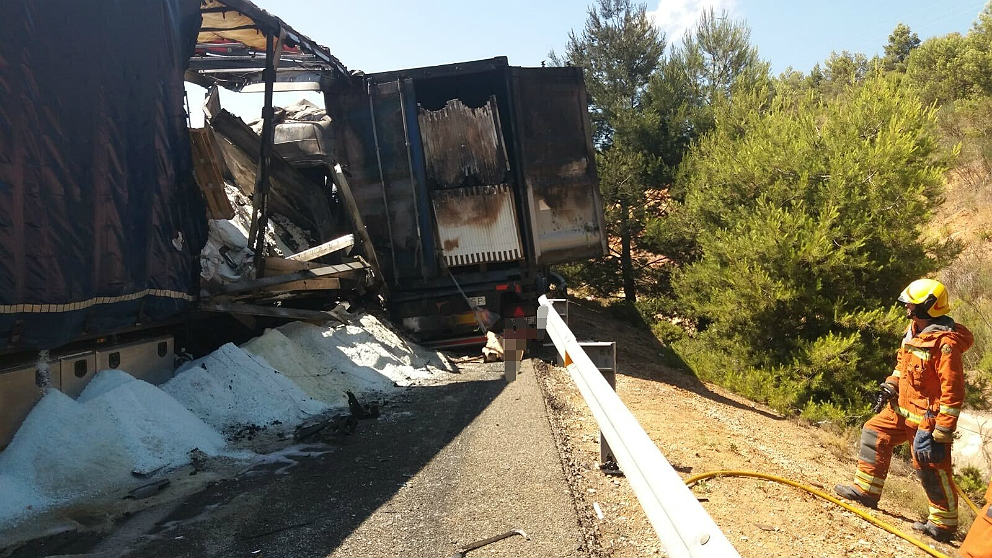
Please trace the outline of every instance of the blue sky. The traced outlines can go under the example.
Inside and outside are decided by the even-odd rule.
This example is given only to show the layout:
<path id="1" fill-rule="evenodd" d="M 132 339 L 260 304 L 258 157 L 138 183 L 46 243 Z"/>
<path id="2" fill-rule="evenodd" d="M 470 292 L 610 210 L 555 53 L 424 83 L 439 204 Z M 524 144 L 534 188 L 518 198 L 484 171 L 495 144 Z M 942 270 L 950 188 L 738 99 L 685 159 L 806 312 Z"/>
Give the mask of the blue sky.
<path id="1" fill-rule="evenodd" d="M 570 30 L 582 28 L 589 2 L 582 0 L 512 0 L 480 2 L 451 1 L 411 2 L 300 0 L 255 0 L 259 5 L 284 19 L 292 26 L 329 47 L 349 68 L 376 71 L 506 55 L 514 65 L 538 65 L 551 49 L 562 50 Z M 777 73 L 789 65 L 804 71 L 836 50 L 860 51 L 870 55 L 880 50 L 892 29 L 900 22 L 906 23 L 923 38 L 955 31 L 965 32 L 984 5 L 984 0 L 919 1 L 841 0 L 806 2 L 762 0 L 656 0 L 645 4 L 658 25 L 677 39 L 708 5 L 746 20 L 752 29 L 752 41 Z"/>
<path id="2" fill-rule="evenodd" d="M 512 65 L 538 66 L 550 50 L 563 51 L 570 30 L 581 30 L 586 18 L 587 0 L 513 0 L 474 2 L 450 0 L 389 2 L 369 0 L 254 0 L 257 4 L 330 49 L 347 67 L 371 72 L 485 58 L 506 55 Z M 940 2 L 916 0 L 844 0 L 814 1 L 730 0 L 653 0 L 646 3 L 650 18 L 669 35 L 669 42 L 677 41 L 707 7 L 728 11 L 733 18 L 744 19 L 752 29 L 752 42 L 777 75 L 789 66 L 805 72 L 835 51 L 863 52 L 869 56 L 880 52 L 895 24 L 904 22 L 923 39 L 952 32 L 966 32 L 985 4 L 984 0 L 951 0 Z M 222 95 L 224 104 L 244 116 L 262 103 L 260 94 Z M 288 102 L 292 94 L 277 96 L 276 104 Z M 191 90 L 191 104 L 199 97 Z"/>

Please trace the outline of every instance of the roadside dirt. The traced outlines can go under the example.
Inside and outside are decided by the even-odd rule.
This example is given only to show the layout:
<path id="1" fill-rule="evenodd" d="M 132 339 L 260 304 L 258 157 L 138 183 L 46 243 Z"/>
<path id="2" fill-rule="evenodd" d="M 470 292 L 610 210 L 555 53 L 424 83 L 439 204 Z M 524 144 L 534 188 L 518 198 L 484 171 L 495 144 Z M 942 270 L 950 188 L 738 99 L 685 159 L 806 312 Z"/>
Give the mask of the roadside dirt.
<path id="1" fill-rule="evenodd" d="M 580 340 L 617 341 L 618 365 L 617 392 L 675 469 L 684 477 L 720 469 L 747 470 L 780 476 L 830 492 L 835 484 L 852 481 L 856 463 L 855 437 L 838 435 L 779 416 L 770 410 L 661 364 L 663 348 L 649 332 L 631 327 L 598 310 L 573 304 L 570 308 L 570 326 Z M 742 556 L 839 556 L 862 557 L 928 556 L 924 551 L 831 503 L 786 485 L 748 478 L 717 478 L 700 482 L 693 491 Z M 663 555 L 663 550 L 625 479 L 604 475 L 598 468 L 599 438 L 597 426 L 565 369 L 552 366 L 538 366 L 563 459 L 572 479 L 577 509 L 594 555 L 612 557 Z M 870 513 L 912 535 L 910 525 L 925 513 L 926 499 L 909 465 L 896 457 L 879 510 Z M 961 539 L 948 546 L 923 537 L 923 541 L 946 554 L 953 555 Z M 962 534 L 973 518 L 962 504 Z M 603 514 L 599 518 L 594 503 Z"/>

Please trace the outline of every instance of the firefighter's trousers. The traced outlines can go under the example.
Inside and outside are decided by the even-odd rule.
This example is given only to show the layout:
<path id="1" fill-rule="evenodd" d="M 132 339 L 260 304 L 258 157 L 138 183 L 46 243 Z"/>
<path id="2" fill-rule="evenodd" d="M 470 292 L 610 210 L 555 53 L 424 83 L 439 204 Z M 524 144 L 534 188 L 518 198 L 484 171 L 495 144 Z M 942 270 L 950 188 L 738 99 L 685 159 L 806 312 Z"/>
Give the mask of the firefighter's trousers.
<path id="1" fill-rule="evenodd" d="M 855 484 L 858 489 L 876 499 L 880 497 L 889 468 L 893 451 L 896 445 L 906 442 L 912 443 L 918 428 L 917 424 L 909 421 L 895 412 L 890 406 L 873 417 L 864 425 L 861 438 L 857 472 L 855 476 Z M 952 471 L 950 446 L 942 462 L 929 464 L 920 464 L 913 454 L 913 465 L 922 483 L 929 502 L 929 520 L 942 529 L 956 530 L 958 525 L 957 510 L 957 500 L 952 485 Z"/>

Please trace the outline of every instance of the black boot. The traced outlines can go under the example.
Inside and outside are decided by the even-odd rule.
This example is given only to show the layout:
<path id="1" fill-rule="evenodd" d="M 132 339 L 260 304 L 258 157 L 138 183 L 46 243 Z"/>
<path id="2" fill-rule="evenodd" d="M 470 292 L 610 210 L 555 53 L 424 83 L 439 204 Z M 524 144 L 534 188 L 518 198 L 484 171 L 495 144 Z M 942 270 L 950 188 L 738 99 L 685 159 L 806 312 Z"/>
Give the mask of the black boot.
<path id="1" fill-rule="evenodd" d="M 857 502 L 865 506 L 873 509 L 877 509 L 879 499 L 871 496 L 850 485 L 836 485 L 834 489 L 835 493 L 845 499 Z"/>
<path id="2" fill-rule="evenodd" d="M 912 529 L 922 533 L 937 541 L 946 543 L 950 541 L 955 533 L 955 530 L 945 529 L 939 527 L 931 521 L 924 522 L 916 522 L 912 525 Z"/>

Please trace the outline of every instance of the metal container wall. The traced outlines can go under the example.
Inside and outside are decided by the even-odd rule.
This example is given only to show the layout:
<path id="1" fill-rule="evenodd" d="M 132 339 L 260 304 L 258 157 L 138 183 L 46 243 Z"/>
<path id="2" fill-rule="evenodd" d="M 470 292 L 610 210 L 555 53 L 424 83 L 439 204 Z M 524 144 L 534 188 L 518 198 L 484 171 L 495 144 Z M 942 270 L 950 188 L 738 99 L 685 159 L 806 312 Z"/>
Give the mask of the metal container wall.
<path id="1" fill-rule="evenodd" d="M 606 237 L 603 221 L 603 210 L 586 108 L 586 97 L 581 70 L 574 68 L 512 68 L 519 159 L 524 180 L 534 239 L 534 248 L 537 264 L 542 265 L 575 261 L 606 254 Z"/>
<path id="2" fill-rule="evenodd" d="M 36 365 L 32 364 L 17 368 L 0 371 L 0 451 L 9 444 L 20 425 L 43 394 L 43 390 L 36 385 Z M 53 387 L 60 388 L 58 364 L 52 362 L 51 367 Z"/>
<path id="3" fill-rule="evenodd" d="M 157 338 L 108 347 L 102 347 L 95 352 L 96 370 L 117 369 L 125 371 L 135 378 L 145 381 L 154 385 L 160 385 L 171 379 L 174 375 L 175 363 L 173 336 L 164 336 Z"/>
<path id="4" fill-rule="evenodd" d="M 57 366 L 60 371 L 61 391 L 72 398 L 77 398 L 97 373 L 96 356 L 94 351 L 85 351 L 78 353 L 58 357 L 57 365 L 53 364 L 53 369 Z"/>

